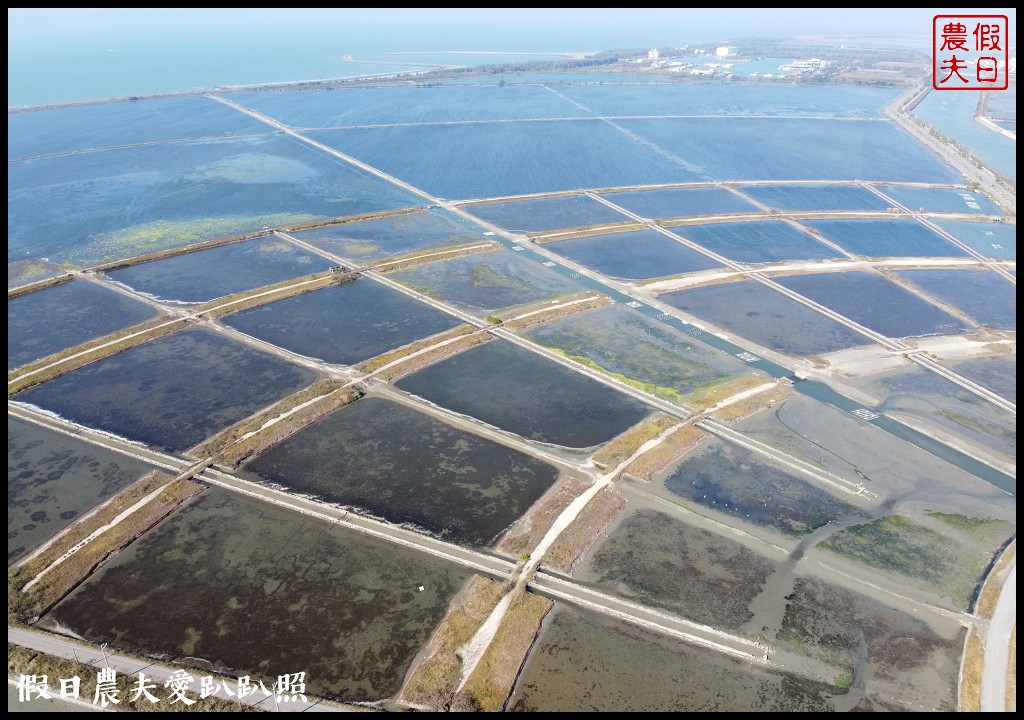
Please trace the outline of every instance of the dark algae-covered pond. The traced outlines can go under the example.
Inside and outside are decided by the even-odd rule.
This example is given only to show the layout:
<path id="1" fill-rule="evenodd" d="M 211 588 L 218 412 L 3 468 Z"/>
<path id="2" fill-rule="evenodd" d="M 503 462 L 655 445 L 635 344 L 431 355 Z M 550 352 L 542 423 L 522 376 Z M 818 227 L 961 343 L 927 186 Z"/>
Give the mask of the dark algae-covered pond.
<path id="1" fill-rule="evenodd" d="M 821 684 L 792 675 L 762 668 L 746 661 L 696 647 L 680 640 L 652 633 L 625 622 L 559 603 L 546 618 L 535 646 L 524 666 L 508 705 L 509 710 L 523 712 L 741 712 L 836 711 L 831 694 Z"/>
<path id="2" fill-rule="evenodd" d="M 219 490 L 209 490 L 106 564 L 44 617 L 93 642 L 209 670 L 267 680 L 268 687 L 280 674 L 306 672 L 306 691 L 348 701 L 375 701 L 395 695 L 413 658 L 443 616 L 451 599 L 469 577 L 469 572 L 434 557 L 272 505 Z"/>
<path id="3" fill-rule="evenodd" d="M 575 448 L 586 448 L 603 443 L 635 424 L 652 410 L 650 406 L 579 373 L 507 341 L 498 340 L 469 350 L 400 380 L 396 385 L 401 389 L 456 412 L 465 414 L 532 440 Z"/>
<path id="4" fill-rule="evenodd" d="M 264 479 L 331 502 L 357 508 L 395 523 L 409 523 L 456 542 L 478 545 L 488 544 L 515 520 L 557 479 L 555 468 L 522 453 L 455 428 L 402 405 L 376 397 L 367 397 L 313 424 L 262 454 L 245 468 Z"/>
<path id="5" fill-rule="evenodd" d="M 316 378 L 313 372 L 203 329 L 190 329 L 131 349 L 86 366 L 15 396 L 20 401 L 39 406 L 73 421 L 174 452 L 190 448 L 216 432 L 267 405 L 307 385 Z"/>
<path id="6" fill-rule="evenodd" d="M 107 500 L 150 469 L 148 464 L 9 416 L 8 423 L 8 562 L 12 561 L 31 551 L 96 505 Z"/>
<path id="7" fill-rule="evenodd" d="M 110 278 L 142 292 L 164 300 L 184 302 L 203 302 L 327 270 L 332 263 L 285 240 L 270 237 L 243 242 L 233 243 L 150 262 L 134 265 L 107 273 Z"/>
<path id="8" fill-rule="evenodd" d="M 366 278 L 359 278 L 354 281 L 317 290 L 239 312 L 224 318 L 225 324 L 260 339 L 300 354 L 333 363 L 353 364 L 424 337 L 455 327 L 459 322 L 456 318 L 382 284 Z"/>
<path id="9" fill-rule="evenodd" d="M 83 281 L 69 281 L 56 286 L 14 297 L 8 301 L 8 368 L 12 369 L 60 351 L 142 322 L 156 316 L 157 311 L 143 303 L 91 282 Z"/>
<path id="10" fill-rule="evenodd" d="M 800 536 L 839 518 L 858 512 L 857 508 L 836 498 L 799 475 L 792 473 L 744 448 L 719 440 L 715 440 L 688 455 L 684 461 L 663 473 L 665 486 L 671 492 L 708 509 L 727 514 L 752 523 L 769 526 L 788 536 Z"/>

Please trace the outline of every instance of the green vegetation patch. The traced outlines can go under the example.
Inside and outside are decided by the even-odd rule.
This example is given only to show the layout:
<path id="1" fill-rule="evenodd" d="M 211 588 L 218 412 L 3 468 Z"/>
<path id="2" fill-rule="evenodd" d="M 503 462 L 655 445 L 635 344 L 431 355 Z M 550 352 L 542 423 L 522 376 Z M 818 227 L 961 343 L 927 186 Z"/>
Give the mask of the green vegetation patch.
<path id="1" fill-rule="evenodd" d="M 538 636 L 542 620 L 553 605 L 553 601 L 545 597 L 517 589 L 516 594 L 493 641 L 468 680 L 464 691 L 468 698 L 459 703 L 457 698 L 455 708 L 467 707 L 488 712 L 497 712 L 503 710 L 528 654 Z"/>
<path id="2" fill-rule="evenodd" d="M 880 570 L 901 582 L 910 581 L 951 600 L 957 609 L 966 608 L 994 547 L 990 548 L 988 556 L 977 548 L 899 515 L 891 515 L 866 524 L 853 525 L 825 540 L 818 547 L 853 561 L 862 563 Z"/>
<path id="3" fill-rule="evenodd" d="M 93 236 L 70 254 L 70 260 L 86 266 L 161 250 L 226 235 L 233 235 L 265 227 L 279 227 L 321 219 L 317 215 L 285 213 L 274 213 L 262 215 L 238 215 L 173 221 L 159 220 Z"/>
<path id="4" fill-rule="evenodd" d="M 957 513 L 946 513 L 938 511 L 928 511 L 927 515 L 943 522 L 955 529 L 972 534 L 988 528 L 997 528 L 1001 531 L 1009 524 L 1004 521 L 992 518 L 981 518 L 968 516 Z"/>
<path id="5" fill-rule="evenodd" d="M 978 432 L 992 435 L 1005 441 L 1015 443 L 1016 437 L 1016 433 L 1015 429 L 1006 428 L 983 420 L 979 418 L 967 416 L 967 415 L 947 410 L 935 410 L 934 414 L 939 415 L 947 419 L 968 429 Z"/>
<path id="6" fill-rule="evenodd" d="M 617 379 L 637 389 L 678 403 L 734 380 L 741 366 L 739 361 L 647 318 L 617 306 L 606 306 L 554 320 L 527 333 L 529 338 L 584 365 Z"/>
<path id="7" fill-rule="evenodd" d="M 417 666 L 409 678 L 400 696 L 403 701 L 427 706 L 436 710 L 449 709 L 454 699 L 455 691 L 461 676 L 462 662 L 456 652 L 471 639 L 490 614 L 508 587 L 503 584 L 480 575 L 474 575 L 467 583 L 459 597 L 437 629 L 429 643 L 430 655 Z"/>

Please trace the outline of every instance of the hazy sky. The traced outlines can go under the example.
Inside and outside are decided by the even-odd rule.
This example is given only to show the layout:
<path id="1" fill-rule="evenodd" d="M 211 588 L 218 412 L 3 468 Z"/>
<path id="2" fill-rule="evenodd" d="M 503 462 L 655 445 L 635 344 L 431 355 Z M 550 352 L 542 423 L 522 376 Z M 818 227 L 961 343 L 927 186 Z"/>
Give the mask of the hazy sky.
<path id="1" fill-rule="evenodd" d="M 110 36 L 125 32 L 158 29 L 162 32 L 276 29 L 282 32 L 300 32 L 304 27 L 335 28 L 346 33 L 361 32 L 386 35 L 393 30 L 404 36 L 411 31 L 420 31 L 422 47 L 434 47 L 448 38 L 461 38 L 474 29 L 485 35 L 494 28 L 505 38 L 512 32 L 519 32 L 530 47 L 547 38 L 564 42 L 567 36 L 579 39 L 581 47 L 549 47 L 553 50 L 596 50 L 622 47 L 621 43 L 648 38 L 670 42 L 689 40 L 716 40 L 755 35 L 865 35 L 907 38 L 930 36 L 931 18 L 936 14 L 1007 14 L 1011 20 L 1011 34 L 1015 37 L 1015 8 L 925 9 L 910 8 L 874 9 L 837 8 L 833 9 L 741 8 L 730 11 L 717 9 L 531 8 L 443 9 L 411 8 L 377 9 L 252 8 L 230 9 L 179 8 L 131 9 L 99 8 L 8 8 L 9 40 L 27 40 L 33 37 L 57 37 L 68 34 Z M 621 37 L 620 42 L 609 47 L 594 43 L 611 42 Z"/>

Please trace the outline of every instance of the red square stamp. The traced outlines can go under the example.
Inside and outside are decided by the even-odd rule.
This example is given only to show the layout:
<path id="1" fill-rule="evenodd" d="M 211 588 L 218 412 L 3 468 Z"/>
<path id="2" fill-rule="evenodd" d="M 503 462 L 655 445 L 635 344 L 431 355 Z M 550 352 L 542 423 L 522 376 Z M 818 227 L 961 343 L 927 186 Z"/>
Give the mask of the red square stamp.
<path id="1" fill-rule="evenodd" d="M 1008 17 L 1003 15 L 936 15 L 933 19 L 933 88 L 937 90 L 1004 90 L 1008 88 L 1009 65 Z"/>

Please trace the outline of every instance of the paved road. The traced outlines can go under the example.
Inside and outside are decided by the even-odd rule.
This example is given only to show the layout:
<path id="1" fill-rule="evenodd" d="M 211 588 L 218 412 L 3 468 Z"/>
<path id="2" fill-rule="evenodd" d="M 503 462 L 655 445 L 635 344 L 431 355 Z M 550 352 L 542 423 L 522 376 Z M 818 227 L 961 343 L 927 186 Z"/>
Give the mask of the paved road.
<path id="1" fill-rule="evenodd" d="M 1015 190 L 1011 190 L 1003 185 L 992 171 L 975 165 L 954 148 L 932 135 L 924 121 L 903 109 L 907 104 L 908 96 L 902 96 L 885 108 L 884 113 L 928 147 L 942 160 L 954 168 L 969 181 L 977 183 L 992 200 L 1008 214 L 1015 215 Z M 921 98 L 932 90 L 929 86 L 917 93 Z"/>
<path id="2" fill-rule="evenodd" d="M 1006 710 L 1005 704 L 1010 651 L 1016 649 L 1010 647 L 1011 632 L 1016 626 L 1016 569 L 1015 562 L 1002 589 L 986 635 L 983 674 L 981 685 L 981 712 L 1002 712 Z"/>
<path id="3" fill-rule="evenodd" d="M 181 669 L 112 653 L 76 642 L 66 637 L 18 627 L 9 626 L 8 633 L 9 642 L 55 656 L 73 660 L 96 667 L 97 672 L 105 668 L 114 669 L 117 674 L 132 676 L 134 682 L 138 682 L 140 672 L 158 687 L 151 692 L 159 699 L 158 706 L 170 702 L 175 696 L 163 685 L 173 674 Z M 275 697 L 266 695 L 260 690 L 242 700 L 224 690 L 225 683 L 237 695 L 237 683 L 215 675 L 216 691 L 213 696 L 231 702 L 239 702 L 267 711 L 312 712 L 345 712 L 351 709 L 308 695 L 305 701 L 298 697 L 285 702 L 276 701 Z M 194 671 L 189 671 L 188 676 L 192 681 L 185 686 L 187 695 L 198 703 L 202 703 L 198 692 L 203 675 Z M 59 693 L 60 683 L 58 678 L 49 678 L 49 687 Z M 268 688 L 277 678 L 266 678 L 263 684 Z M 91 697 L 81 699 L 91 701 Z"/>

